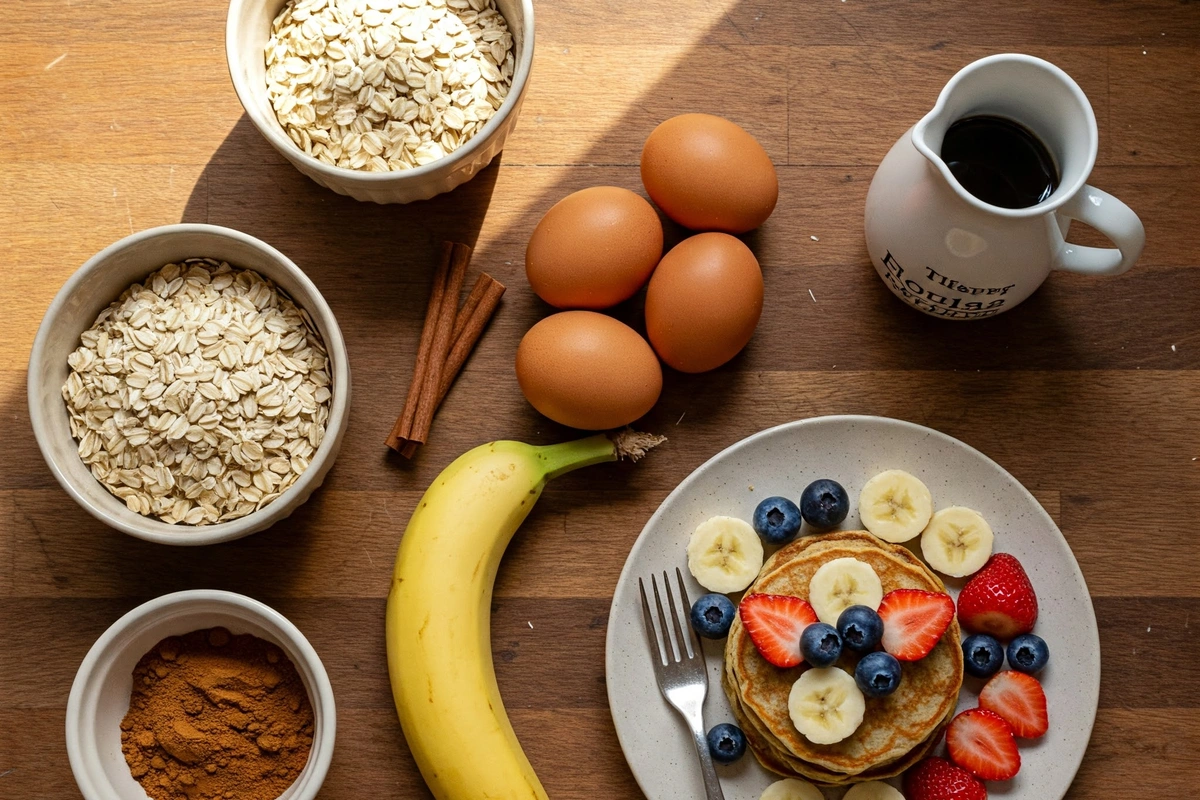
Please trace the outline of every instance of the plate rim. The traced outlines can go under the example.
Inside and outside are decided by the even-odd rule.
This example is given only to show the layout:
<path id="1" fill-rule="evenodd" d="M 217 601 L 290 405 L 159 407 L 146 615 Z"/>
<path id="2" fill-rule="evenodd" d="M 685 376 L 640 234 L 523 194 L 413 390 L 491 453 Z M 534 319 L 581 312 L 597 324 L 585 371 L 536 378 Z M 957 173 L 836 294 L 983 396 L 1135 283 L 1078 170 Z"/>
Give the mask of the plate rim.
<path id="1" fill-rule="evenodd" d="M 1102 664 L 1098 627 L 1092 595 L 1070 544 L 1055 521 L 1031 492 L 1005 468 L 978 449 L 946 433 L 911 421 L 877 415 L 835 414 L 797 419 L 764 429 L 731 443 L 698 465 L 669 492 L 643 526 L 630 549 L 613 590 L 606 630 L 604 659 L 606 694 L 610 716 L 625 761 L 642 794 L 649 800 L 654 800 L 642 782 L 630 759 L 632 744 L 627 742 L 617 721 L 614 703 L 614 639 L 618 610 L 617 597 L 620 589 L 630 578 L 634 553 L 650 530 L 664 514 L 668 503 L 682 493 L 714 462 L 784 430 L 834 423 L 866 423 L 900 427 L 941 440 L 942 444 L 961 448 L 992 466 L 1030 499 L 1037 512 L 1059 537 L 1070 557 L 1071 575 L 1081 586 L 1087 601 L 1090 645 L 1088 649 L 1096 680 L 1088 693 L 1091 701 L 1088 705 L 1087 743 L 1073 760 L 1066 792 L 1070 789 L 1090 745 L 1098 709 Z M 1061 800 L 1065 793 L 1053 800 Z"/>

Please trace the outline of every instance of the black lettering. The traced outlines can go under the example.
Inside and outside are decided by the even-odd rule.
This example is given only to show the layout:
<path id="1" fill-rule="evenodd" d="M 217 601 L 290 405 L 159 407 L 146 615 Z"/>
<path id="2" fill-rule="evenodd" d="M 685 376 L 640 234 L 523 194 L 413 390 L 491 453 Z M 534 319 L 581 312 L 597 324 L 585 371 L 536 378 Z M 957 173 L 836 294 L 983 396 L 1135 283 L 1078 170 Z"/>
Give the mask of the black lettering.
<path id="1" fill-rule="evenodd" d="M 939 273 L 931 267 L 927 266 L 925 268 L 928 274 L 927 277 L 931 280 L 936 280 L 943 286 L 947 286 L 947 278 Z"/>
<path id="2" fill-rule="evenodd" d="M 904 272 L 903 268 L 899 264 L 889 250 L 883 259 L 882 262 L 889 273 L 893 273 L 898 277 L 902 276 Z"/>

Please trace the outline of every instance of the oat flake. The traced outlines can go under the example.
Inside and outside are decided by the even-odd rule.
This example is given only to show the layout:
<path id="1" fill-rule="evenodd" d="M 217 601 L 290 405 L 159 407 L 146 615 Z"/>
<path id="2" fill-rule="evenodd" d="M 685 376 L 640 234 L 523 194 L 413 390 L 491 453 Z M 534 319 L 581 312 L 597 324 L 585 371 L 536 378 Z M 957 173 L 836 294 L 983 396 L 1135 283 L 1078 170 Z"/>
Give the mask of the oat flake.
<path id="1" fill-rule="evenodd" d="M 431 163 L 462 146 L 480 131 L 508 96 L 515 66 L 512 34 L 493 0 L 289 0 L 275 19 L 265 53 L 267 92 L 278 120 L 289 137 L 303 151 L 325 163 L 345 168 L 375 171 L 403 170 Z"/>
<path id="2" fill-rule="evenodd" d="M 133 511 L 174 524 L 202 525 L 235 519 L 261 508 L 278 498 L 305 470 L 324 437 L 332 395 L 330 368 L 324 344 L 308 316 L 283 292 L 259 274 L 210 259 L 191 259 L 167 265 L 128 289 L 96 319 L 68 360 L 70 371 L 62 390 L 79 455 L 97 479 Z"/>

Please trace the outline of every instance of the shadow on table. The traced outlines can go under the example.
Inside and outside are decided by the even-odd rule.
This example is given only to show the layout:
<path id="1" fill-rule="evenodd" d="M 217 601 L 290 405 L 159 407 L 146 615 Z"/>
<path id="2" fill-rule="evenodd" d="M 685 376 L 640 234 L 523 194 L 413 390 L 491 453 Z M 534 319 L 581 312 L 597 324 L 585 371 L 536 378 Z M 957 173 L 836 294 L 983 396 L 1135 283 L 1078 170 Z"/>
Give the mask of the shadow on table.
<path id="1" fill-rule="evenodd" d="M 182 215 L 181 222 L 205 222 L 233 227 L 269 239 L 296 259 L 311 258 L 303 267 L 316 282 L 336 279 L 347 264 L 366 264 L 429 273 L 435 248 L 443 239 L 453 238 L 474 246 L 489 207 L 501 156 L 456 191 L 406 205 L 384 205 L 357 201 L 319 186 L 299 172 L 264 140 L 244 114 L 214 153 L 195 186 Z M 393 296 L 373 297 L 380 303 L 397 299 Z"/>

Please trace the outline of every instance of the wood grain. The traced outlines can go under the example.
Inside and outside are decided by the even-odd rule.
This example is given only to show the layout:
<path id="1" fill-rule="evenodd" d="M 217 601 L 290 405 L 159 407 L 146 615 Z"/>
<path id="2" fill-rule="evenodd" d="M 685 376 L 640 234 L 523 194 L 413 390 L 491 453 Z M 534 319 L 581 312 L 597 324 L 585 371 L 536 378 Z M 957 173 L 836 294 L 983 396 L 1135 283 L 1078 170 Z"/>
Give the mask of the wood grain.
<path id="1" fill-rule="evenodd" d="M 671 437 L 647 462 L 566 476 L 549 489 L 513 544 L 497 579 L 492 632 L 499 680 L 517 732 L 555 800 L 640 796 L 616 743 L 604 696 L 603 651 L 608 602 L 625 557 L 646 519 L 679 481 L 718 450 L 764 427 L 824 413 L 876 413 L 930 425 L 982 449 L 1029 487 L 1058 521 L 1089 582 L 1101 631 L 1103 672 L 1098 723 L 1070 797 L 1165 798 L 1200 783 L 1200 691 L 1189 677 L 1200 657 L 1200 549 L 1190 545 L 1200 494 L 1200 213 L 1200 6 L 1178 0 L 997 0 L 983 9 L 948 1 L 540 0 L 535 71 L 518 129 L 500 160 L 453 194 L 401 208 L 359 204 L 320 189 L 289 166 L 247 122 L 230 85 L 224 59 L 225 2 L 214 0 L 29 0 L 10 4 L 0 35 L 0 251 L 6 259 L 0 351 L 0 712 L 0 799 L 45 800 L 76 796 L 61 729 L 69 682 L 92 641 L 118 616 L 149 597 L 194 586 L 232 589 L 266 600 L 295 621 L 320 651 L 338 693 L 338 748 L 322 798 L 427 797 L 390 707 L 382 640 L 382 610 L 398 539 L 416 500 L 441 468 L 470 446 L 498 437 L 552 443 L 572 433 L 534 414 L 521 397 L 510 366 L 517 341 L 549 309 L 531 294 L 523 273 L 524 244 L 540 215 L 567 192 L 599 183 L 639 189 L 641 142 L 659 120 L 686 110 L 729 115 L 758 136 L 779 169 L 782 196 L 774 218 L 747 238 L 763 264 L 768 299 L 759 332 L 744 354 L 713 374 L 668 374 L 663 398 L 642 425 Z M 342 453 L 325 486 L 296 515 L 265 533 L 198 552 L 152 546 L 105 529 L 68 500 L 43 464 L 30 432 L 23 371 L 41 315 L 68 275 L 98 249 L 133 231 L 183 220 L 236 226 L 282 249 L 312 276 L 341 322 L 353 363 L 355 404 Z M 1101 139 L 1093 183 L 1131 204 L 1145 222 L 1149 244 L 1135 271 L 1115 280 L 1055 274 L 1029 302 L 997 319 L 952 327 L 909 311 L 885 292 L 869 266 L 862 237 L 862 206 L 876 163 L 963 63 L 1005 49 L 1045 56 L 1072 73 L 1094 103 Z M 408 465 L 381 447 L 408 386 L 436 248 L 446 238 L 474 246 L 473 264 L 509 286 L 495 320 L 448 396 L 422 452 Z M 637 297 L 613 312 L 638 327 L 641 301 Z M 1073 239 L 1098 244 L 1096 233 L 1079 229 Z M 668 244 L 684 234 L 668 223 Z"/>

